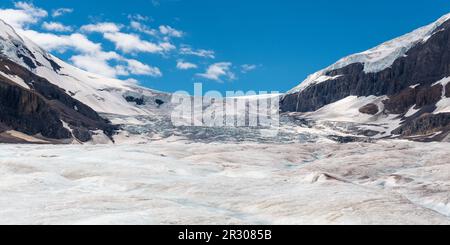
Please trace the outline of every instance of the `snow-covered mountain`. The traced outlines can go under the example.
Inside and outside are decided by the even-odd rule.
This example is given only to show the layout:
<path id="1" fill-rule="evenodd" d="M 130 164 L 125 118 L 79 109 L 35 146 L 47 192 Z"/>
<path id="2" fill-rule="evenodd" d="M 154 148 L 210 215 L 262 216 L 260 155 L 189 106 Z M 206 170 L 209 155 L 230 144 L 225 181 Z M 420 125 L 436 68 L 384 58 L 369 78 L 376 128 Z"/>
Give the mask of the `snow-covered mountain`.
<path id="1" fill-rule="evenodd" d="M 142 114 L 142 110 L 124 100 L 123 94 L 127 92 L 132 92 L 143 89 L 130 82 L 104 77 L 84 71 L 66 63 L 54 56 L 44 50 L 27 38 L 19 36 L 12 27 L 0 20 L 0 40 L 1 54 L 20 65 L 27 68 L 35 74 L 46 79 L 53 84 L 65 90 L 67 94 L 84 103 L 99 113 L 107 113 L 125 115 L 135 115 Z"/>
<path id="2" fill-rule="evenodd" d="M 209 128 L 175 127 L 171 122 L 171 112 L 175 105 L 171 103 L 171 94 L 159 92 L 145 88 L 131 82 L 108 78 L 84 71 L 64 62 L 41 48 L 30 40 L 20 35 L 11 26 L 0 20 L 0 93 L 5 101 L 0 100 L 0 107 L 8 107 L 0 113 L 0 142 L 55 142 L 70 143 L 73 139 L 84 142 L 91 141 L 94 137 L 97 142 L 107 143 L 113 140 L 130 142 L 142 142 L 163 137 L 178 136 L 200 140 L 249 138 L 254 141 L 259 140 L 258 135 L 250 129 L 209 130 Z M 206 98 L 195 110 L 204 110 L 213 116 L 222 104 L 218 100 L 216 105 Z M 31 93 L 40 101 L 36 102 L 25 100 Z M 245 113 L 236 112 L 237 116 L 245 119 Z M 18 90 L 18 95 L 10 92 L 11 87 Z M 1 88 L 2 84 L 7 84 L 7 88 L 2 92 Z M 202 115 L 196 115 L 196 120 L 202 121 Z M 35 108 L 45 108 L 45 114 Z M 242 97 L 243 99 L 250 100 L 257 98 Z M 35 103 L 39 103 L 43 106 L 37 107 Z M 52 104 L 59 103 L 58 108 Z M 109 119 L 106 123 L 102 117 Z M 52 127 L 47 127 L 49 121 Z M 16 103 L 22 99 L 23 103 Z M 15 95 L 12 101 L 11 94 Z M 22 113 L 27 110 L 31 113 Z"/>
<path id="3" fill-rule="evenodd" d="M 138 102 L 148 100 L 147 98 L 166 98 L 167 95 L 140 87 L 132 82 L 118 80 L 104 77 L 81 70 L 62 61 L 44 50 L 30 40 L 19 35 L 11 26 L 0 20 L 0 90 L 1 98 L 0 127 L 0 137 L 1 141 L 20 142 L 25 141 L 48 142 L 56 139 L 60 142 L 83 141 L 91 140 L 93 135 L 100 134 L 111 137 L 114 126 L 97 114 L 99 113 L 127 116 L 144 115 L 148 112 Z"/>
<path id="4" fill-rule="evenodd" d="M 282 100 L 281 107 L 283 112 L 296 112 L 315 120 L 322 120 L 347 125 L 358 124 L 359 133 L 373 137 L 395 137 L 399 136 L 425 140 L 442 140 L 450 133 L 450 14 L 442 17 L 435 22 L 398 38 L 384 43 L 367 51 L 349 56 L 326 68 L 311 75 L 304 81 L 287 93 Z"/>
<path id="5" fill-rule="evenodd" d="M 283 96 L 280 106 L 282 113 L 279 140 L 309 139 L 318 135 L 330 138 L 337 136 L 341 140 L 348 136 L 376 138 L 397 137 L 428 141 L 448 139 L 450 130 L 450 13 L 429 25 L 364 52 L 344 58 L 329 67 L 309 76 L 306 80 Z M 262 140 L 252 129 L 227 129 L 213 130 L 197 128 L 176 128 L 170 123 L 171 95 L 141 87 L 133 82 L 107 78 L 81 70 L 53 56 L 28 39 L 18 34 L 11 26 L 0 20 L 0 142 L 48 142 L 55 143 L 86 142 L 98 137 L 108 141 L 119 131 L 118 139 L 131 132 L 139 136 L 145 135 L 154 138 L 177 136 L 199 139 L 239 139 Z M 218 106 L 204 101 L 201 107 L 207 111 Z"/>

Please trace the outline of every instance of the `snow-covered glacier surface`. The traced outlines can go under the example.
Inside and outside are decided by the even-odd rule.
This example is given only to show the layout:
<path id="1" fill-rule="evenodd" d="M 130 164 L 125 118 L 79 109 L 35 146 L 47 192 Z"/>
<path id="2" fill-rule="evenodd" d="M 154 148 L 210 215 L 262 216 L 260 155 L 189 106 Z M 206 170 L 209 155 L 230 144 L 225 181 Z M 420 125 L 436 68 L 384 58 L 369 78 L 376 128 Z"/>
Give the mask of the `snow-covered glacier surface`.
<path id="1" fill-rule="evenodd" d="M 0 224 L 450 224 L 450 180 L 449 143 L 421 143 L 395 140 L 372 143 L 358 143 L 340 144 L 324 140 L 307 143 L 202 143 L 171 138 L 144 144 L 92 145 L 0 145 Z"/>

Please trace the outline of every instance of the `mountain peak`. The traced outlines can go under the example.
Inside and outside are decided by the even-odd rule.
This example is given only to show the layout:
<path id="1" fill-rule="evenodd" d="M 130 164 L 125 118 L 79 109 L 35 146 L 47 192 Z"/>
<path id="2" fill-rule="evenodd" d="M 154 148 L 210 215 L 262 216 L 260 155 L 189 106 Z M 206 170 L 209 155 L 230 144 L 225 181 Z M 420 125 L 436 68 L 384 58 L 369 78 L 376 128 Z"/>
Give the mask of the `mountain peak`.
<path id="1" fill-rule="evenodd" d="M 354 126 L 360 133 L 380 138 L 387 137 L 398 137 L 427 140 L 443 140 L 450 132 L 450 86 L 447 81 L 450 76 L 450 72 L 448 68 L 450 64 L 450 13 L 428 25 L 366 51 L 343 58 L 334 64 L 309 76 L 306 80 L 283 97 L 280 108 L 284 112 L 293 112 L 306 113 L 307 117 L 317 120 L 337 121 L 360 126 Z"/>
<path id="2" fill-rule="evenodd" d="M 151 90 L 138 87 L 136 84 L 130 82 L 112 78 L 105 77 L 82 70 L 57 58 L 49 53 L 27 38 L 22 36 L 13 27 L 1 20 L 0 21 L 0 55 L 9 60 L 25 68 L 36 75 L 45 78 L 51 83 L 63 89 L 69 95 L 82 102 L 92 108 L 97 112 L 110 114 L 135 115 L 145 113 L 142 109 L 135 106 L 126 101 L 123 95 L 137 90 L 142 91 L 151 92 Z M 9 79 L 14 80 L 19 79 L 12 75 L 5 74 Z"/>
<path id="3" fill-rule="evenodd" d="M 333 79 L 336 77 L 327 76 L 326 73 L 330 71 L 340 69 L 349 65 L 357 63 L 361 63 L 364 64 L 364 71 L 367 73 L 375 73 L 390 67 L 394 61 L 403 56 L 413 47 L 419 43 L 427 41 L 428 39 L 438 31 L 437 29 L 450 19 L 450 13 L 443 16 L 436 21 L 428 25 L 415 30 L 409 33 L 384 43 L 366 51 L 354 54 L 341 59 L 334 64 L 311 75 L 296 87 L 289 91 L 288 93 L 293 93 L 300 92 L 312 85 Z"/>

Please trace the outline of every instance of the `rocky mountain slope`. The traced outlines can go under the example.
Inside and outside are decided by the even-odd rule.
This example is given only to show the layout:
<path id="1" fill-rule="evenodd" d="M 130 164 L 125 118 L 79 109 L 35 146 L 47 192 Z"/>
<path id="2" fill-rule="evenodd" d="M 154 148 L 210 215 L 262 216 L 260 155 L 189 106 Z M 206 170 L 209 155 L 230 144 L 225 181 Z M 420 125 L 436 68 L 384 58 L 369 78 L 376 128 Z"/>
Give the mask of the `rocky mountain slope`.
<path id="1" fill-rule="evenodd" d="M 282 112 L 299 112 L 310 118 L 332 121 L 361 124 L 360 131 L 371 136 L 382 137 L 402 137 L 426 140 L 442 140 L 450 133 L 450 15 L 446 15 L 429 25 L 367 51 L 344 58 L 329 67 L 310 76 L 303 82 L 283 97 L 281 104 Z"/>
<path id="2" fill-rule="evenodd" d="M 158 100 L 159 103 L 164 102 L 167 97 L 163 94 L 140 87 L 130 82 L 107 78 L 86 72 L 76 68 L 58 59 L 27 39 L 18 35 L 12 27 L 0 20 L 0 142 L 37 142 L 68 143 L 75 141 L 84 142 L 92 140 L 93 136 L 111 137 L 117 128 L 98 114 L 113 114 L 129 116 L 147 114 L 141 106 L 146 103 L 157 104 L 151 98 L 164 98 Z"/>
<path id="3" fill-rule="evenodd" d="M 12 130 L 26 134 L 40 137 L 46 141 L 52 141 L 69 142 L 73 139 L 83 142 L 91 140 L 91 131 L 101 131 L 108 136 L 112 136 L 114 130 L 114 126 L 110 125 L 108 121 L 100 117 L 94 110 L 77 100 L 66 94 L 64 90 L 50 83 L 45 79 L 37 76 L 24 68 L 4 58 L 0 58 L 0 123 L 3 133 Z M 3 138 L 9 138 L 9 141 L 20 141 L 25 139 L 14 139 L 14 134 L 9 133 L 3 134 Z"/>

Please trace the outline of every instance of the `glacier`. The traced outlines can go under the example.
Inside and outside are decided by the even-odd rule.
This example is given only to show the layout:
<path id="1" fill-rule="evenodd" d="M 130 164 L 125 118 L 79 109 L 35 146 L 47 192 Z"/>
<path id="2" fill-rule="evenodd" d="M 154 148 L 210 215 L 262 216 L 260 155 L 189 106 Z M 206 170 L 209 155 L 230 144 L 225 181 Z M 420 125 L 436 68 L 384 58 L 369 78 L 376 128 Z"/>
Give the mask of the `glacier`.
<path id="1" fill-rule="evenodd" d="M 450 143 L 422 143 L 396 140 L 361 143 L 340 144 L 324 140 L 308 143 L 283 144 L 243 142 L 239 143 L 202 143 L 172 137 L 146 144 L 92 145 L 0 145 L 0 224 L 194 224 L 412 224 L 449 224 L 450 165 L 447 159 Z"/>

